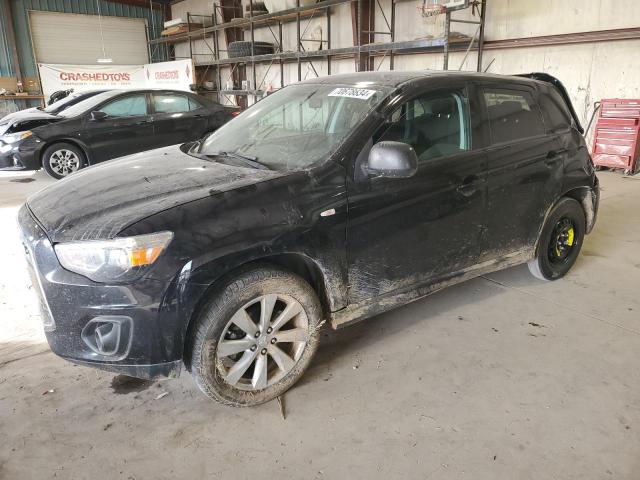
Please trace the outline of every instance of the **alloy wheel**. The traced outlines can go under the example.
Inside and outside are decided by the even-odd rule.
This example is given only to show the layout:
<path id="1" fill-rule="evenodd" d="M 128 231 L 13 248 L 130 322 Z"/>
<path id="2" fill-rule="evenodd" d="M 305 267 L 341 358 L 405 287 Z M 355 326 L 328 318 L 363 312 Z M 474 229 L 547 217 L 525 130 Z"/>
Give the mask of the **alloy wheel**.
<path id="1" fill-rule="evenodd" d="M 236 311 L 223 330 L 217 346 L 216 360 L 216 368 L 227 383 L 241 390 L 255 391 L 264 389 L 276 383 L 294 369 L 303 353 L 309 339 L 309 321 L 302 305 L 290 295 L 268 294 L 252 300 Z"/>
<path id="2" fill-rule="evenodd" d="M 49 164 L 53 172 L 61 176 L 66 176 L 80 169 L 81 163 L 79 157 L 73 151 L 65 149 L 60 149 L 52 153 L 49 160 Z"/>

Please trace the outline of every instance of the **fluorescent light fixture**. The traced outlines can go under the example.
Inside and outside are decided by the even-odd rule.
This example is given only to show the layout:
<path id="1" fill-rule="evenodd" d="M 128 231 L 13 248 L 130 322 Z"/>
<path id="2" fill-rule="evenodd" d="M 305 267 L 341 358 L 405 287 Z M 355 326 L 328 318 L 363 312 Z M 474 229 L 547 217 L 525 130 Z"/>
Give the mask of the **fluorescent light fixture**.
<path id="1" fill-rule="evenodd" d="M 102 64 L 113 63 L 113 60 L 110 58 L 98 58 L 96 62 Z"/>

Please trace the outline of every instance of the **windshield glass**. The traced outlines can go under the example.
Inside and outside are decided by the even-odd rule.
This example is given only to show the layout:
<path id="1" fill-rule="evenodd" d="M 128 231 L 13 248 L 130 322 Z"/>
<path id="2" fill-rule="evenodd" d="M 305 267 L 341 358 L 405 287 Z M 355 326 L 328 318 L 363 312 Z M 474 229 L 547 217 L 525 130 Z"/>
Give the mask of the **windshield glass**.
<path id="1" fill-rule="evenodd" d="M 107 91 L 83 100 L 69 107 L 58 113 L 59 116 L 67 118 L 71 118 L 89 111 L 106 100 L 119 93 L 116 91 Z"/>
<path id="2" fill-rule="evenodd" d="M 91 97 L 101 92 L 97 91 L 95 92 L 83 92 L 73 93 L 66 97 L 50 105 L 43 109 L 47 113 L 55 114 L 83 100 Z"/>
<path id="3" fill-rule="evenodd" d="M 339 87 L 333 85 L 297 84 L 285 88 L 265 98 L 206 138 L 198 150 L 201 155 L 233 154 L 255 159 L 261 164 L 275 170 L 295 170 L 309 167 L 334 152 L 344 140 L 383 99 L 390 93 L 391 89 L 377 87 L 373 88 Z"/>

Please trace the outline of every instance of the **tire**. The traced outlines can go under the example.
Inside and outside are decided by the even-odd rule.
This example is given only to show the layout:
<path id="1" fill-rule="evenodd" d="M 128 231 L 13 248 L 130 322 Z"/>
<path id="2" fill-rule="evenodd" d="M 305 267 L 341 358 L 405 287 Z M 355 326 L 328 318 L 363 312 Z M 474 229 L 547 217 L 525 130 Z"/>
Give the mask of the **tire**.
<path id="1" fill-rule="evenodd" d="M 86 159 L 81 149 L 72 144 L 66 143 L 56 143 L 46 148 L 42 157 L 42 165 L 45 171 L 52 177 L 56 179 L 61 179 L 85 167 Z"/>
<path id="2" fill-rule="evenodd" d="M 571 198 L 562 198 L 553 208 L 549 214 L 541 231 L 536 250 L 535 258 L 528 262 L 529 271 L 539 279 L 549 281 L 556 280 L 564 276 L 571 268 L 577 259 L 583 243 L 586 225 L 586 219 L 584 211 L 580 203 Z"/>
<path id="3" fill-rule="evenodd" d="M 235 42 L 231 42 L 228 46 L 228 54 L 229 58 L 247 57 L 252 55 L 252 47 L 251 49 L 252 42 L 248 41 L 237 41 Z M 256 41 L 254 44 L 254 55 L 265 55 L 274 53 L 274 44 L 267 42 Z"/>
<path id="4" fill-rule="evenodd" d="M 226 283 L 202 310 L 195 325 L 190 355 L 191 371 L 199 388 L 210 398 L 225 405 L 237 407 L 253 406 L 267 402 L 283 394 L 300 378 L 309 364 L 318 347 L 320 322 L 322 318 L 322 310 L 316 294 L 307 282 L 298 276 L 275 267 L 265 265 L 240 274 Z M 270 311 L 269 304 L 273 309 L 268 323 L 261 322 L 262 311 Z"/>
<path id="5" fill-rule="evenodd" d="M 269 12 L 265 6 L 264 2 L 253 2 L 252 6 L 253 10 L 251 12 L 251 5 L 245 5 L 245 18 L 249 18 L 253 16 L 268 14 Z"/>

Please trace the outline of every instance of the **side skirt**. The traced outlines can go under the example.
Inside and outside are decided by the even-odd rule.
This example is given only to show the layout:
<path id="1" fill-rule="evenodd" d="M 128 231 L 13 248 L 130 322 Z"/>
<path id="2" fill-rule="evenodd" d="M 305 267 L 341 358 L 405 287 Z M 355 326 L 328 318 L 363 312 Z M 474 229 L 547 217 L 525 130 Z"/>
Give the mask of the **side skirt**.
<path id="1" fill-rule="evenodd" d="M 450 274 L 435 282 L 424 284 L 404 290 L 390 292 L 384 295 L 351 305 L 332 313 L 330 317 L 332 328 L 337 329 L 350 325 L 420 299 L 445 288 L 482 275 L 525 263 L 534 257 L 534 252 L 530 249 L 524 249 L 499 258 L 471 266 L 463 270 Z"/>

